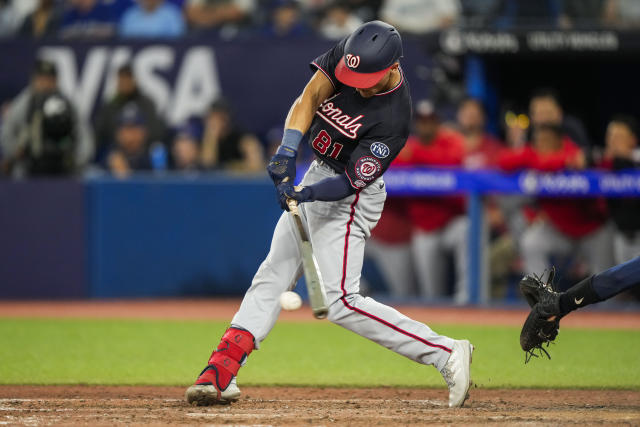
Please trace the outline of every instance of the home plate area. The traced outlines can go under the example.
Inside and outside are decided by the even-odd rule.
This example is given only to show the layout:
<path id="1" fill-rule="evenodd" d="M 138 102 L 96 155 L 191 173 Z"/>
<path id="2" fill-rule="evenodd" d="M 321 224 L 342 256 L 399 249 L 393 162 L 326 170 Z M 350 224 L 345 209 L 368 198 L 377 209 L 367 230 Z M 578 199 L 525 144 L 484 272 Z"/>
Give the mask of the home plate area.
<path id="1" fill-rule="evenodd" d="M 446 406 L 446 389 L 360 388 L 263 387 L 243 387 L 243 398 L 236 402 L 206 407 L 189 406 L 182 398 L 184 389 L 179 387 L 77 386 L 0 386 L 0 425 L 21 425 L 32 426 L 61 424 L 68 425 L 160 424 L 242 425 L 260 426 L 275 425 L 370 425 L 479 423 L 488 422 L 559 424 L 636 424 L 640 422 L 640 391 L 610 390 L 513 390 L 472 389 L 470 398 L 463 409 L 450 409 Z"/>

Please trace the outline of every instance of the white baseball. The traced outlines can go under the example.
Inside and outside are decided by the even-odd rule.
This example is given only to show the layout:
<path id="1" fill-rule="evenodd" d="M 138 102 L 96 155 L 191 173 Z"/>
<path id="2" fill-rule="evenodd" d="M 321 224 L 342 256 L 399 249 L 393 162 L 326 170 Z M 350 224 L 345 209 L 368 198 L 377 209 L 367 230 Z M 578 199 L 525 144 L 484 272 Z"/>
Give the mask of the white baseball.
<path id="1" fill-rule="evenodd" d="M 290 311 L 299 309 L 301 307 L 302 303 L 301 297 L 296 293 L 291 291 L 287 291 L 280 295 L 280 301 L 281 307 L 285 310 Z"/>

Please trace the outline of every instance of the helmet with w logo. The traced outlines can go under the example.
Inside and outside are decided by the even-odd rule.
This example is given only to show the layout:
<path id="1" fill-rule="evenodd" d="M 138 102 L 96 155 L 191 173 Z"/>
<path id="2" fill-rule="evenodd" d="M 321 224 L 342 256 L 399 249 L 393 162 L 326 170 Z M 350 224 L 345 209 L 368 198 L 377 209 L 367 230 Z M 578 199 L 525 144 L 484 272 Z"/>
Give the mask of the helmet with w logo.
<path id="1" fill-rule="evenodd" d="M 370 88 L 377 84 L 392 66 L 396 62 L 402 57 L 402 44 L 400 35 L 394 27 L 382 21 L 372 21 L 362 25 L 351 34 L 346 41 L 343 57 L 336 67 L 335 72 L 337 79 L 346 85 L 357 88 Z"/>

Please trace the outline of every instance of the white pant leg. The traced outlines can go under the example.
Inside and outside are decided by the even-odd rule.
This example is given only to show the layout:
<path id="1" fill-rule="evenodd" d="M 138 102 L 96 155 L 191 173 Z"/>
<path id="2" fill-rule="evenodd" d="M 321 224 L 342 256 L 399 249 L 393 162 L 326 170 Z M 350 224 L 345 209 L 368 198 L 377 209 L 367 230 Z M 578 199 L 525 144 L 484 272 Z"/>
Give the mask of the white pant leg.
<path id="1" fill-rule="evenodd" d="M 449 356 L 453 340 L 447 337 L 438 335 L 424 324 L 411 319 L 392 308 L 379 303 L 371 298 L 365 298 L 358 294 L 366 238 L 379 219 L 386 195 L 380 181 L 372 184 L 357 195 L 351 196 L 339 202 L 316 202 L 303 205 L 310 232 L 311 240 L 326 287 L 329 303 L 329 320 L 337 324 L 417 362 L 435 365 L 439 370 L 443 368 Z"/>
<path id="2" fill-rule="evenodd" d="M 469 221 L 466 216 L 459 216 L 451 221 L 445 228 L 443 236 L 443 245 L 446 250 L 453 253 L 456 276 L 454 298 L 455 304 L 465 304 L 469 302 L 468 263 L 468 239 Z"/>
<path id="3" fill-rule="evenodd" d="M 550 267 L 550 255 L 564 255 L 569 254 L 573 247 L 573 242 L 558 231 L 545 221 L 539 221 L 528 227 L 523 234 L 520 244 L 526 274 L 541 274 Z"/>
<path id="4" fill-rule="evenodd" d="M 627 261 L 640 255 L 640 232 L 636 232 L 635 236 L 630 238 L 620 231 L 615 231 L 614 236 L 614 252 L 615 264 L 619 264 Z"/>
<path id="5" fill-rule="evenodd" d="M 606 224 L 579 240 L 578 244 L 578 248 L 580 252 L 586 259 L 591 273 L 593 274 L 601 272 L 613 266 L 614 265 L 613 246 L 613 230 L 611 224 Z"/>
<path id="6" fill-rule="evenodd" d="M 413 234 L 411 244 L 412 255 L 416 277 L 421 296 L 430 299 L 444 296 L 444 260 L 442 244 L 442 237 L 443 231 L 428 232 L 416 230 Z"/>
<path id="7" fill-rule="evenodd" d="M 411 247 L 409 243 L 403 243 L 393 244 L 382 242 L 376 239 L 370 239 L 366 242 L 365 251 L 366 256 L 374 260 L 376 265 L 379 269 L 389 289 L 391 295 L 401 297 L 410 296 L 413 292 L 414 279 L 413 270 L 413 266 L 411 258 Z"/>
<path id="8" fill-rule="evenodd" d="M 281 307 L 279 301 L 281 293 L 294 287 L 302 272 L 301 258 L 293 220 L 288 212 L 283 212 L 275 228 L 269 253 L 260 266 L 253 279 L 251 286 L 246 293 L 239 309 L 233 318 L 231 324 L 249 331 L 255 337 L 256 349 L 272 329 L 280 312 Z"/>

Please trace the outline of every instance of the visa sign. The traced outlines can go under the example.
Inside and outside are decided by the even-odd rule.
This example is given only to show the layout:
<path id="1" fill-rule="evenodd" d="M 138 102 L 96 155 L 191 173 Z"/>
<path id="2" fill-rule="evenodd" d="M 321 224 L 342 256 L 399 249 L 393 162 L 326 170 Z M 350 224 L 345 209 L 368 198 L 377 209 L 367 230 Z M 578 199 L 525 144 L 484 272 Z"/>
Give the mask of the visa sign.
<path id="1" fill-rule="evenodd" d="M 173 46 L 151 45 L 137 49 L 133 46 L 93 46 L 88 49 L 81 65 L 78 57 L 78 51 L 68 46 L 44 46 L 39 49 L 38 56 L 56 63 L 60 89 L 72 99 L 82 116 L 89 117 L 95 108 L 115 94 L 118 69 L 123 65 L 131 62 L 140 90 L 154 101 L 159 111 L 171 125 L 178 125 L 190 116 L 202 114 L 214 99 L 218 98 L 221 94 L 218 70 L 213 49 L 206 46 L 192 46 L 181 52 Z"/>

